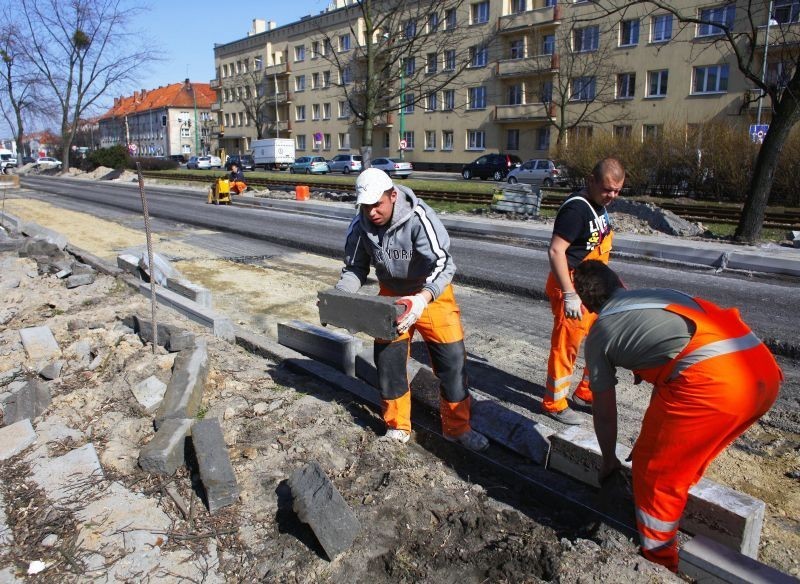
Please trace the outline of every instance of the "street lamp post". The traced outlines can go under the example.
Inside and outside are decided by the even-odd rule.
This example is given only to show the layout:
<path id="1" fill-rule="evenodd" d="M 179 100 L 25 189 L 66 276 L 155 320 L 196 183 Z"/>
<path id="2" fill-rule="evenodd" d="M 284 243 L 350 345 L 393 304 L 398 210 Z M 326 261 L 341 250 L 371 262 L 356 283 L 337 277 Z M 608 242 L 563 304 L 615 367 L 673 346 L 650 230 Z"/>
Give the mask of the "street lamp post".
<path id="1" fill-rule="evenodd" d="M 401 63 L 400 72 L 400 101 L 399 124 L 400 141 L 402 142 L 405 138 L 405 110 L 406 106 L 405 101 L 405 86 L 404 73 L 405 63 Z M 401 145 L 400 150 L 400 161 L 404 160 L 404 149 Z"/>
<path id="2" fill-rule="evenodd" d="M 768 9 L 766 29 L 765 32 L 765 42 L 763 59 L 761 80 L 764 85 L 766 81 L 767 60 L 770 37 L 770 27 L 773 22 L 772 16 L 773 6 L 773 0 L 770 0 Z M 762 105 L 765 92 L 763 88 L 761 88 L 758 102 L 756 126 L 761 124 Z"/>

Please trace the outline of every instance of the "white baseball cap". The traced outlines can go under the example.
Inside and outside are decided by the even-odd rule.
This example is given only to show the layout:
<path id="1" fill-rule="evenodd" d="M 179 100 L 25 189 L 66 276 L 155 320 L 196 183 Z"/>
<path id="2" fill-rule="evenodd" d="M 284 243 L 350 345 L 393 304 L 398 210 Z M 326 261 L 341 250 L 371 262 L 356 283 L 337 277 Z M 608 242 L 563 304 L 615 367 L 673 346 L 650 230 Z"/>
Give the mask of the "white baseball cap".
<path id="1" fill-rule="evenodd" d="M 358 177 L 355 184 L 357 199 L 356 204 L 373 205 L 379 201 L 384 192 L 394 187 L 393 182 L 386 172 L 380 169 L 374 168 L 367 168 Z"/>

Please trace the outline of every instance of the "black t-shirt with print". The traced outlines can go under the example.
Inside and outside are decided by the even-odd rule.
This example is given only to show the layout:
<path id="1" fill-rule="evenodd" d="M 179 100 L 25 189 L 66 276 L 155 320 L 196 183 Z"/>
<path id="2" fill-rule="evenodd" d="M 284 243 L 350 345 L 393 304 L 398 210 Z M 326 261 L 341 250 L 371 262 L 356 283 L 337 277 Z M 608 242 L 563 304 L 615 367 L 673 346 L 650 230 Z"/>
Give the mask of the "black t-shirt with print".
<path id="1" fill-rule="evenodd" d="M 570 269 L 574 269 L 600 242 L 612 229 L 609 217 L 604 207 L 591 203 L 585 197 L 580 197 L 577 193 L 570 196 L 561 207 L 557 215 L 554 226 L 553 233 L 570 242 L 566 255 Z M 583 198 L 585 201 L 573 200 L 577 198 Z M 587 203 L 591 205 L 595 212 L 594 214 Z"/>

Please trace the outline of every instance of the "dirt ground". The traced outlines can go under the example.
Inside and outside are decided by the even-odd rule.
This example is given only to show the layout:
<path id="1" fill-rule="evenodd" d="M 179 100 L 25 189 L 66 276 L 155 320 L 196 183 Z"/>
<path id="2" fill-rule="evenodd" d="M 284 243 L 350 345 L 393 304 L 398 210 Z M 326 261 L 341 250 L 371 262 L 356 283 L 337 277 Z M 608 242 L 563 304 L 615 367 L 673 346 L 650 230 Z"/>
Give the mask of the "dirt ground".
<path id="1" fill-rule="evenodd" d="M 567 510 L 540 509 L 529 493 L 515 491 L 489 476 L 476 480 L 483 470 L 461 460 L 458 451 L 421 436 L 403 449 L 374 440 L 381 431 L 380 417 L 321 384 L 287 372 L 223 342 L 209 338 L 213 371 L 204 402 L 207 416 L 217 416 L 222 422 L 242 492 L 241 503 L 209 519 L 203 510 L 194 521 L 235 528 L 235 534 L 213 538 L 219 553 L 218 576 L 228 581 L 313 582 L 537 582 L 669 582 L 673 576 L 637 557 L 634 544 L 617 534 L 589 529 Z M 340 263 L 300 252 L 283 255 L 255 265 L 229 261 L 181 242 L 170 233 L 159 233 L 154 246 L 159 252 L 184 259 L 175 264 L 186 277 L 212 289 L 215 308 L 253 330 L 274 336 L 277 322 L 293 318 L 316 322 L 315 293 L 334 284 Z M 716 460 L 706 476 L 765 500 L 769 504 L 759 558 L 787 573 L 800 574 L 796 550 L 800 549 L 798 470 L 800 466 L 799 435 L 759 424 Z M 0 374 L 24 361 L 15 336 L 18 327 L 48 324 L 62 345 L 72 343 L 87 331 L 68 331 L 69 320 L 99 321 L 105 328 L 137 308 L 147 311 L 144 300 L 105 276 L 90 286 L 62 293 L 53 307 L 52 292 L 61 286 L 50 277 L 21 277 L 20 288 L 4 296 L 4 309 L 15 308 L 18 313 L 1 331 Z M 87 405 L 102 404 L 101 410 L 124 422 L 133 452 L 151 436 L 141 416 L 132 415 L 131 392 L 119 391 L 141 381 L 155 366 L 145 347 L 136 347 L 119 368 L 109 367 L 99 374 L 76 371 L 59 380 L 60 394 L 48 416 L 69 414 L 70 423 L 83 430 L 96 416 Z M 328 563 L 310 532 L 292 513 L 285 481 L 295 468 L 317 459 L 361 521 L 362 531 L 352 550 Z M 65 234 L 72 244 L 111 261 L 120 251 L 142 245 L 142 233 L 111 221 L 100 220 L 31 199 L 7 199 L 5 210 Z M 468 348 L 522 377 L 531 373 L 512 359 L 502 360 L 513 341 L 473 331 L 467 339 Z M 128 453 L 115 463 L 116 454 L 100 456 L 105 468 L 142 493 L 153 486 Z M 168 498 L 155 499 L 175 521 L 176 531 L 196 529 L 181 518 Z M 92 438 L 99 450 L 120 431 L 120 425 L 95 432 Z M 80 578 L 64 560 L 52 571 L 67 580 Z M 544 357 L 544 347 L 515 347 L 513 353 Z M 185 470 L 175 482 L 188 499 L 191 495 Z M 5 257 L 26 274 L 34 268 L 29 261 Z M 185 544 L 202 557 L 208 557 L 208 547 Z M 254 405 L 267 403 L 267 413 L 256 415 Z M 33 542 L 24 551 L 41 549 Z M 480 293 L 464 287 L 464 294 Z"/>

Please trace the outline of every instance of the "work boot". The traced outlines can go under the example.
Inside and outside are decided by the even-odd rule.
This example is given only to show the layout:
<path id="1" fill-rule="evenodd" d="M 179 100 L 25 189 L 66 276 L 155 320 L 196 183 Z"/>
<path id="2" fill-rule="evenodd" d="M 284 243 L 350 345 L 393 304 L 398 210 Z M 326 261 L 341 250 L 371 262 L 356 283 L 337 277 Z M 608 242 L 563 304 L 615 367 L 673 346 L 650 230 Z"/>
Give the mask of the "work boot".
<path id="1" fill-rule="evenodd" d="M 458 443 L 469 449 L 477 452 L 481 452 L 487 449 L 489 445 L 488 439 L 482 434 L 471 429 L 458 436 L 454 436 L 444 435 L 445 439 L 451 442 Z"/>
<path id="2" fill-rule="evenodd" d="M 580 397 L 576 394 L 573 394 L 572 401 L 575 405 L 587 408 L 592 408 L 592 401 L 588 401 Z"/>
<path id="3" fill-rule="evenodd" d="M 392 428 L 388 428 L 383 436 L 378 439 L 382 441 L 393 442 L 403 444 L 407 443 L 410 439 L 410 433 L 400 429 Z"/>
<path id="4" fill-rule="evenodd" d="M 581 425 L 584 419 L 576 412 L 568 407 L 557 412 L 543 412 L 549 417 L 564 424 L 571 425 Z"/>

